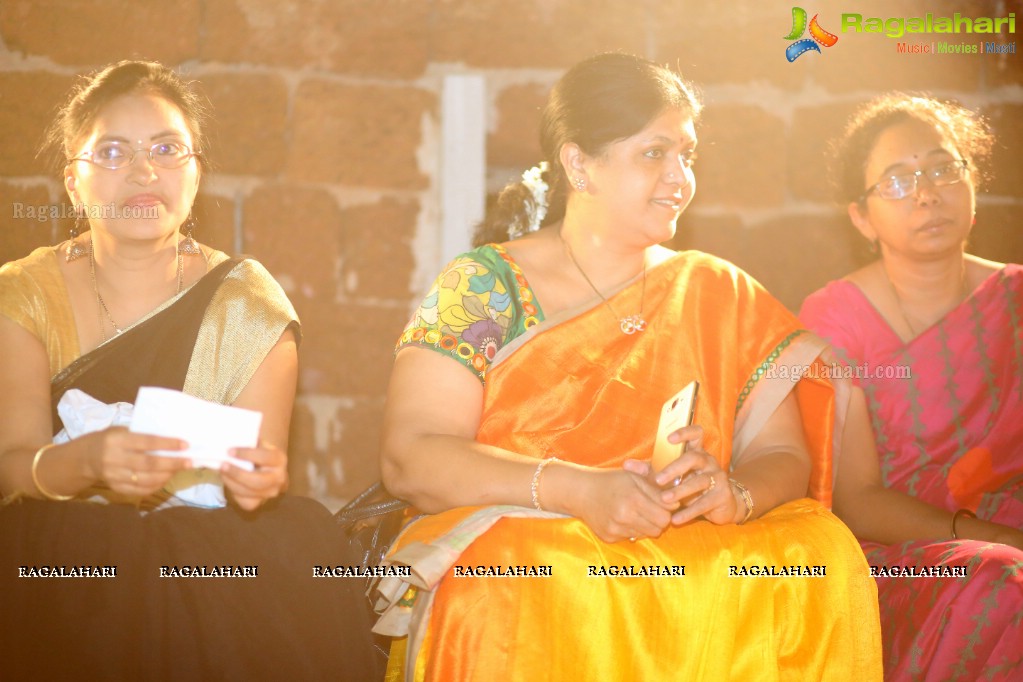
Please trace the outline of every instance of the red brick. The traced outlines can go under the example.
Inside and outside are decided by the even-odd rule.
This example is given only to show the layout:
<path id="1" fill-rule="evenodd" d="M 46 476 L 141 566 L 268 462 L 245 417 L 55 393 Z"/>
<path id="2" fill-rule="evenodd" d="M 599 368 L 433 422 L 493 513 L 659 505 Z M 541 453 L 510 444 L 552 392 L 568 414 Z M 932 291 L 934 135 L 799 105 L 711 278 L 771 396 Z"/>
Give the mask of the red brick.
<path id="1" fill-rule="evenodd" d="M 172 3 L 146 2 L 126 3 L 121 0 L 94 0 L 90 2 L 62 2 L 58 0 L 6 0 L 0 6 L 0 34 L 9 50 L 33 56 L 45 56 L 60 64 L 98 66 L 123 59 L 150 59 L 174 65 L 196 57 L 200 32 L 200 0 L 184 0 Z"/>
<path id="2" fill-rule="evenodd" d="M 219 172 L 241 175 L 265 176 L 278 174 L 282 170 L 285 157 L 286 122 L 288 101 L 287 89 L 283 80 L 277 75 L 263 75 L 225 73 L 203 75 L 202 87 L 212 101 L 214 118 L 210 131 L 212 142 L 211 158 L 215 169 Z"/>
<path id="3" fill-rule="evenodd" d="M 434 61 L 462 62 L 482 68 L 565 68 L 580 60 L 598 52 L 619 50 L 639 54 L 644 53 L 647 47 L 645 38 L 647 21 L 645 3 L 610 2 L 606 0 L 561 0 L 557 2 L 542 0 L 521 0 L 517 2 L 502 0 L 443 0 L 435 4 L 432 29 Z"/>
<path id="4" fill-rule="evenodd" d="M 1019 161 L 1023 154 L 1023 106 L 1016 104 L 1003 104 L 991 107 L 983 112 L 989 118 L 996 140 L 991 160 L 991 169 L 993 178 L 986 190 L 991 194 L 1023 199 L 1023 170 Z"/>
<path id="5" fill-rule="evenodd" d="M 212 0 L 206 4 L 205 27 L 208 34 L 202 45 L 202 59 L 210 61 L 245 62 L 294 68 L 330 70 L 350 74 L 407 78 L 415 78 L 423 73 L 429 58 L 430 3 L 402 0 L 310 0 L 297 4 L 284 4 L 270 0 Z"/>
<path id="6" fill-rule="evenodd" d="M 805 297 L 831 280 L 839 278 L 869 262 L 871 258 L 863 247 L 862 239 L 849 222 L 845 214 L 837 209 L 828 216 L 785 216 L 749 229 L 744 240 L 744 257 L 735 262 L 760 281 L 769 291 L 792 311 L 797 311 Z"/>
<path id="7" fill-rule="evenodd" d="M 705 109 L 699 129 L 699 159 L 695 167 L 697 182 L 697 196 L 703 206 L 721 204 L 730 207 L 760 207 L 781 205 L 785 198 L 784 160 L 786 155 L 783 121 L 757 107 L 741 105 L 710 105 Z"/>
<path id="8" fill-rule="evenodd" d="M 714 216 L 701 215 L 690 208 L 679 218 L 675 238 L 667 245 L 676 250 L 699 250 L 736 263 L 744 258 L 743 248 L 746 232 L 741 219 L 737 214 Z"/>
<path id="9" fill-rule="evenodd" d="M 840 33 L 840 14 L 835 12 L 839 27 L 840 42 L 826 51 L 815 80 L 830 92 L 862 91 L 865 87 L 880 92 L 891 90 L 953 89 L 972 92 L 980 87 L 986 55 L 924 54 L 900 54 L 897 50 L 898 43 L 918 44 L 940 42 L 977 44 L 978 40 L 973 34 L 908 34 L 900 38 L 890 38 L 881 33 L 853 32 Z M 927 2 L 923 0 L 864 0 L 842 10 L 861 14 L 865 20 L 870 17 L 887 18 L 923 17 L 928 12 L 935 16 L 952 16 L 955 11 L 967 17 L 991 16 L 992 4 L 977 0 L 957 2 Z"/>
<path id="10" fill-rule="evenodd" d="M 410 296 L 408 275 L 415 269 L 415 258 L 411 243 L 415 235 L 419 206 L 417 202 L 386 199 L 379 204 L 353 207 L 342 211 L 340 223 L 341 227 L 340 247 L 341 263 L 340 284 L 346 296 L 407 301 Z"/>
<path id="11" fill-rule="evenodd" d="M 61 233 L 57 233 L 55 223 L 48 219 L 41 221 L 33 216 L 48 215 L 51 206 L 60 209 L 60 205 L 50 201 L 48 188 L 44 185 L 19 186 L 0 181 L 0 264 L 26 256 L 37 247 L 58 243 L 66 237 Z"/>
<path id="12" fill-rule="evenodd" d="M 789 191 L 794 197 L 827 204 L 833 202 L 835 193 L 832 187 L 830 167 L 832 162 L 830 146 L 832 141 L 840 137 L 848 119 L 859 105 L 858 102 L 840 102 L 796 110 L 788 132 L 787 153 L 784 158 L 786 165 Z"/>
<path id="13" fill-rule="evenodd" d="M 193 215 L 196 221 L 196 226 L 194 232 L 195 239 L 202 243 L 230 254 L 234 254 L 235 210 L 235 202 L 230 198 L 208 194 L 201 189 L 193 205 Z"/>
<path id="14" fill-rule="evenodd" d="M 243 244 L 245 252 L 257 257 L 275 277 L 291 283 L 289 294 L 293 300 L 300 297 L 332 299 L 337 289 L 335 273 L 339 256 L 338 239 L 338 226 L 340 222 L 340 211 L 330 194 L 322 190 L 282 184 L 262 186 L 252 193 L 243 203 Z"/>
<path id="15" fill-rule="evenodd" d="M 977 208 L 977 221 L 971 233 L 967 249 L 968 252 L 984 258 L 1000 262 L 1015 263 L 1023 263 L 1023 239 L 1020 239 L 1020 225 L 1023 225 L 1023 201 L 1010 205 L 987 205 L 982 202 Z"/>
<path id="16" fill-rule="evenodd" d="M 317 298 L 292 297 L 303 324 L 301 391 L 305 393 L 316 393 L 374 398 L 381 398 L 385 391 L 393 359 L 393 347 L 410 315 L 405 305 L 381 305 L 377 303 L 335 303 L 321 296 Z"/>
<path id="17" fill-rule="evenodd" d="M 11 176 L 36 175 L 48 175 L 58 179 L 63 163 L 63 152 L 59 150 L 38 157 L 48 126 L 52 123 L 60 106 L 65 102 L 73 81 L 69 77 L 42 72 L 0 72 L 0 130 L 3 136 L 2 151 L 0 155 L 0 175 Z"/>
<path id="18" fill-rule="evenodd" d="M 436 98 L 432 93 L 413 87 L 348 86 L 319 80 L 307 80 L 299 86 L 293 109 L 292 140 L 286 167 L 287 176 L 298 181 L 322 182 L 401 189 L 421 189 L 428 186 L 428 180 L 419 170 L 417 156 L 424 114 L 435 114 Z"/>
<path id="19" fill-rule="evenodd" d="M 785 59 L 785 49 L 790 43 L 782 38 L 791 30 L 791 7 L 759 0 L 740 0 L 724 5 L 716 3 L 688 3 L 681 12 L 678 3 L 667 2 L 649 4 L 656 38 L 658 60 L 677 67 L 683 77 L 698 84 L 745 83 L 757 80 L 769 81 L 771 85 L 789 90 L 798 89 L 811 75 L 815 66 L 806 59 L 822 55 L 808 55 L 798 62 L 791 64 Z M 822 16 L 822 25 L 826 28 L 832 25 Z"/>
<path id="20" fill-rule="evenodd" d="M 501 91 L 496 100 L 497 117 L 496 128 L 487 138 L 487 164 L 491 167 L 529 168 L 543 159 L 539 141 L 539 130 L 541 114 L 550 90 L 550 86 L 537 84 L 510 86 Z"/>

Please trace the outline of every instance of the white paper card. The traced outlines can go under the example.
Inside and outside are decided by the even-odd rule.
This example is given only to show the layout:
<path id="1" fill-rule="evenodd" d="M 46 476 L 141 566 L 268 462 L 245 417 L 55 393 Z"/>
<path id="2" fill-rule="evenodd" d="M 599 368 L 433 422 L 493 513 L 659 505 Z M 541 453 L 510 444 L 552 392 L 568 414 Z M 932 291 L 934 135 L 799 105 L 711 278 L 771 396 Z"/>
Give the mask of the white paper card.
<path id="1" fill-rule="evenodd" d="M 251 462 L 228 456 L 228 450 L 235 447 L 253 447 L 257 446 L 262 417 L 260 412 L 210 402 L 170 389 L 154 387 L 141 387 L 138 392 L 130 427 L 130 431 L 181 439 L 190 444 L 187 449 L 179 451 L 153 451 L 158 455 L 190 458 L 194 466 L 218 469 L 225 461 L 252 472 L 255 467 Z"/>

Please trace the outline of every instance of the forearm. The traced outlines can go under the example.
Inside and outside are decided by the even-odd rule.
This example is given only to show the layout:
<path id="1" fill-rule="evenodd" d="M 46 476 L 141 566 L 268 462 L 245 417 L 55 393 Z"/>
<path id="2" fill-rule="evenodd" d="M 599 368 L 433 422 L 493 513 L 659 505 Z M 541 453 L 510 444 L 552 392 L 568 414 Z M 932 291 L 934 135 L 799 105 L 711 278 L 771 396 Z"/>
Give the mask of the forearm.
<path id="1" fill-rule="evenodd" d="M 5 496 L 18 493 L 38 498 L 47 497 L 40 488 L 55 496 L 73 495 L 93 484 L 96 479 L 88 465 L 88 460 L 83 444 L 77 441 L 49 447 L 36 459 L 39 448 L 14 447 L 0 455 L 0 488 Z M 35 479 L 33 479 L 33 462 L 35 462 Z"/>
<path id="2" fill-rule="evenodd" d="M 393 494 L 406 500 L 424 512 L 433 513 L 460 506 L 507 504 L 533 507 L 532 484 L 540 460 L 453 435 L 428 434 L 411 437 L 393 438 L 385 442 L 382 469 L 384 483 Z M 545 510 L 571 513 L 574 473 L 584 467 L 560 461 L 546 466 L 538 480 L 538 500 Z"/>
<path id="3" fill-rule="evenodd" d="M 893 544 L 916 540 L 933 540 L 940 541 L 952 539 L 952 512 L 934 506 L 905 493 L 879 485 L 860 489 L 854 495 L 836 496 L 834 511 L 850 528 L 859 539 L 886 544 Z M 956 534 L 958 538 L 997 542 L 1005 542 L 1005 534 L 1013 530 L 999 524 L 960 515 L 956 522 Z"/>
<path id="4" fill-rule="evenodd" d="M 808 485 L 810 468 L 808 459 L 805 453 L 787 449 L 780 449 L 761 454 L 744 460 L 730 473 L 730 477 L 740 483 L 749 490 L 754 506 L 752 518 L 759 517 L 774 508 L 793 500 L 805 497 Z M 737 495 L 739 511 L 738 522 L 746 515 L 745 503 L 737 491 L 732 492 Z"/>

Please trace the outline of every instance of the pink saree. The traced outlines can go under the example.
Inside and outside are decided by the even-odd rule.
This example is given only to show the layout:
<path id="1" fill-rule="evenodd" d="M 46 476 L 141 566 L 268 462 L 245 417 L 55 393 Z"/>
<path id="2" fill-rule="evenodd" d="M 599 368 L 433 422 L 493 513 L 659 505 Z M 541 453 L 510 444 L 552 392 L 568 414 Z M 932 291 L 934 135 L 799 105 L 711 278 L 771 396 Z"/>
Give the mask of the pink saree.
<path id="1" fill-rule="evenodd" d="M 902 342 L 854 283 L 836 280 L 806 299 L 800 316 L 807 326 L 830 341 L 867 396 L 884 484 L 950 511 L 962 508 L 974 511 L 979 517 L 1023 529 L 1023 266 L 1009 265 L 983 282 L 962 304 L 906 345 Z M 862 542 L 870 565 L 968 565 L 966 578 L 933 578 L 877 577 L 884 645 L 886 680 L 1019 680 L 1023 663 L 1023 552 L 1005 545 L 973 541 L 912 541 L 890 546 Z"/>

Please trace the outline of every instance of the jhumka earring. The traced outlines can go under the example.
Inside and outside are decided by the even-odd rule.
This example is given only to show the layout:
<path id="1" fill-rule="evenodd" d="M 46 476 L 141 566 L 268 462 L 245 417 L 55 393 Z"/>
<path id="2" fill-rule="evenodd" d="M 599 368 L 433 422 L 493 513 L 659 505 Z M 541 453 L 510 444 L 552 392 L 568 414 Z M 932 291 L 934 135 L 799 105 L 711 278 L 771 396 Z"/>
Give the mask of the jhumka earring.
<path id="1" fill-rule="evenodd" d="M 76 212 L 76 216 L 75 221 L 69 232 L 70 238 L 65 251 L 65 260 L 69 263 L 80 258 L 88 256 L 91 251 L 91 240 L 84 244 L 76 240 L 80 233 L 85 231 L 87 223 L 80 207 Z"/>
<path id="2" fill-rule="evenodd" d="M 572 184 L 576 190 L 580 191 L 584 191 L 586 188 L 586 180 L 581 177 L 577 177 L 572 180 Z"/>
<path id="3" fill-rule="evenodd" d="M 193 233 L 196 223 L 194 217 L 190 214 L 184 226 L 186 233 L 185 238 L 178 243 L 178 253 L 184 255 L 201 255 L 201 251 L 197 243 L 194 238 Z"/>

